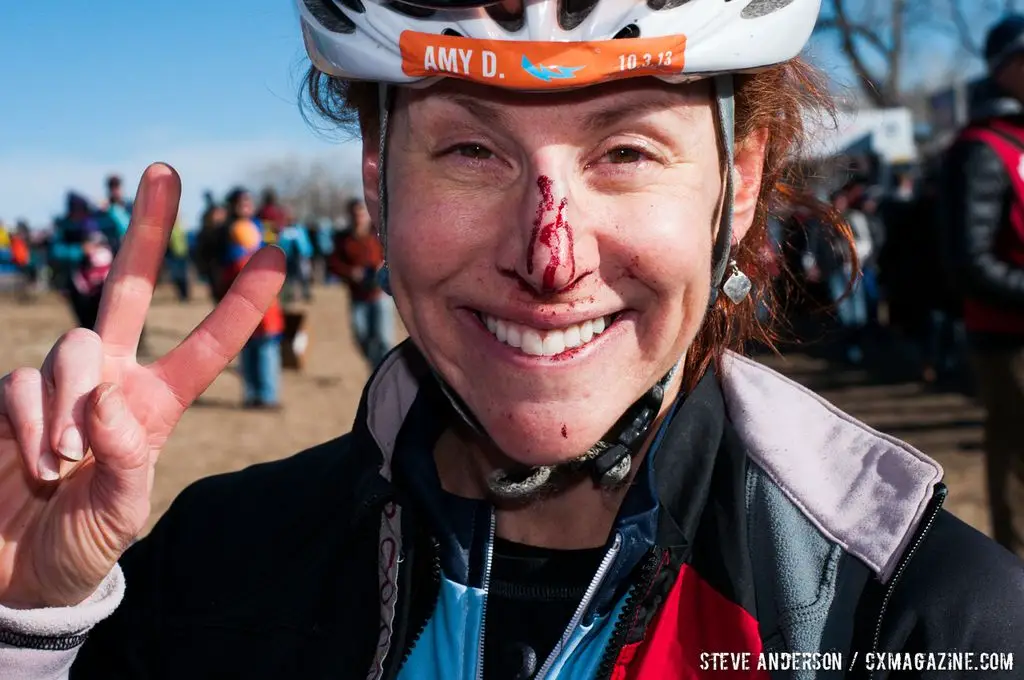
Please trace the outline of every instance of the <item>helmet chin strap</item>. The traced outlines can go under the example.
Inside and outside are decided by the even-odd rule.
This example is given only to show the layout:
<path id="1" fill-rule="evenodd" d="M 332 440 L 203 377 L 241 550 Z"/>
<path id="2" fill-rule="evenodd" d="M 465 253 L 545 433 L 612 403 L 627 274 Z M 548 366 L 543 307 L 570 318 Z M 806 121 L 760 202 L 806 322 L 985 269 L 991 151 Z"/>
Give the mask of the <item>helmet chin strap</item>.
<path id="1" fill-rule="evenodd" d="M 381 83 L 378 87 L 378 107 L 379 129 L 378 162 L 378 211 L 377 232 L 384 255 L 384 264 L 377 274 L 380 284 L 387 294 L 391 295 L 391 291 L 387 261 L 387 223 L 388 189 L 386 176 L 387 136 L 389 124 L 389 120 L 394 88 L 386 83 Z"/>
<path id="2" fill-rule="evenodd" d="M 641 450 L 662 407 L 667 388 L 684 363 L 681 357 L 667 374 L 627 409 L 606 438 L 598 442 L 585 454 L 560 466 L 540 466 L 530 468 L 515 476 L 504 470 L 496 471 L 488 481 L 490 490 L 497 497 L 512 500 L 522 500 L 538 493 L 548 485 L 556 469 L 562 466 L 573 471 L 587 466 L 595 482 L 606 488 L 615 488 L 627 480 L 632 466 L 632 458 Z M 734 175 L 735 108 L 732 76 L 727 74 L 713 77 L 716 99 L 716 115 L 725 163 L 724 199 L 713 250 L 711 289 L 709 307 L 714 305 L 728 264 L 731 244 L 734 200 Z M 389 117 L 394 87 L 382 83 L 378 89 L 380 131 L 378 171 L 379 216 L 377 230 L 386 258 L 387 248 L 387 214 L 386 145 Z M 487 432 L 463 401 L 431 365 L 431 373 L 456 413 L 477 436 L 494 443 Z M 391 294 L 388 268 L 386 262 L 379 274 L 381 285 L 387 293 Z"/>
<path id="3" fill-rule="evenodd" d="M 713 250 L 711 287 L 710 291 L 709 308 L 714 306 L 729 262 L 733 229 L 733 215 L 735 199 L 734 175 L 735 171 L 735 113 L 734 82 L 731 74 L 714 76 L 713 81 L 716 97 L 716 114 L 725 166 L 724 195 L 719 225 Z"/>

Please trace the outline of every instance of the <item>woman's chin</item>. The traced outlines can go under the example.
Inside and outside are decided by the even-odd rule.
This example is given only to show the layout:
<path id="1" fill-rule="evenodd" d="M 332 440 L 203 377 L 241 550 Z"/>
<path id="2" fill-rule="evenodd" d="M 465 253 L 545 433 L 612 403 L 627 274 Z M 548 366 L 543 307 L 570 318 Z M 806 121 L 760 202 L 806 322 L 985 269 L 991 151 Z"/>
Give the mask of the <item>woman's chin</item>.
<path id="1" fill-rule="evenodd" d="M 495 443 L 504 455 L 518 464 L 529 467 L 553 465 L 566 462 L 582 456 L 598 441 L 603 437 L 609 427 L 592 426 L 581 426 L 578 418 L 575 422 L 546 418 L 542 422 L 535 418 L 528 424 L 508 420 L 498 423 L 482 423 Z"/>

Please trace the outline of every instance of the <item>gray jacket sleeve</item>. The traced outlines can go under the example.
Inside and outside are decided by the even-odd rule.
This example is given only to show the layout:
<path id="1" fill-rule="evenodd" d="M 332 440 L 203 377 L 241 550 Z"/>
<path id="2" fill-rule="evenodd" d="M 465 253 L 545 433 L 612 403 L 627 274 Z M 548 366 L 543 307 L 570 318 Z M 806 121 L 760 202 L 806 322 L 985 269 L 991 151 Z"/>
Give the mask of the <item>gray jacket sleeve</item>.
<path id="1" fill-rule="evenodd" d="M 68 678 L 71 666 L 92 627 L 112 614 L 123 598 L 125 585 L 120 566 L 115 567 L 93 595 L 78 606 L 27 610 L 17 610 L 0 606 L 0 677 L 23 680 L 55 680 Z"/>
<path id="2" fill-rule="evenodd" d="M 1008 199 L 1013 189 L 1001 159 L 991 147 L 979 140 L 956 144 L 945 159 L 946 186 L 942 194 L 945 209 L 940 212 L 948 222 L 944 230 L 947 241 L 944 249 L 947 265 L 958 289 L 963 295 L 1010 307 L 1024 307 L 1024 270 L 1005 261 L 996 250 L 996 239 L 1006 220 Z"/>

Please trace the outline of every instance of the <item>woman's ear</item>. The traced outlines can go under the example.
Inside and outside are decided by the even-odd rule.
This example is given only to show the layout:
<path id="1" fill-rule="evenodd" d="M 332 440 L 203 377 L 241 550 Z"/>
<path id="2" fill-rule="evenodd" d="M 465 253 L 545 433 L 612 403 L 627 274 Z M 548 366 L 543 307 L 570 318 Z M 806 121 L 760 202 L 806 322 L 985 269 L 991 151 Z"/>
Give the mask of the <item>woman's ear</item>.
<path id="1" fill-rule="evenodd" d="M 379 217 L 380 199 L 379 183 L 380 177 L 380 145 L 375 136 L 369 137 L 364 134 L 362 148 L 362 177 L 364 200 L 371 219 L 375 226 Z"/>
<path id="2" fill-rule="evenodd" d="M 768 130 L 764 128 L 755 131 L 736 146 L 734 164 L 734 196 L 733 237 L 735 243 L 741 241 L 751 227 L 754 219 L 761 189 L 768 137 Z"/>

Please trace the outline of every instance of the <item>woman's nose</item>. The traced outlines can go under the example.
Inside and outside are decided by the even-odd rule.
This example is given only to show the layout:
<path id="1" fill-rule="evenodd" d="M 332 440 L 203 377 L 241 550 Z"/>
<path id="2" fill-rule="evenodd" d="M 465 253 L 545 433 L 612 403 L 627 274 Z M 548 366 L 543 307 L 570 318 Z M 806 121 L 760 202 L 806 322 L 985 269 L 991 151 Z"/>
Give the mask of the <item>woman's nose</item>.
<path id="1" fill-rule="evenodd" d="M 574 235 L 569 219 L 570 204 L 567 196 L 558 194 L 553 182 L 549 177 L 542 175 L 536 181 L 537 205 L 525 252 L 525 259 L 517 269 L 524 280 L 539 293 L 550 294 L 560 292 L 570 285 L 576 279 L 576 265 L 574 249 Z"/>

